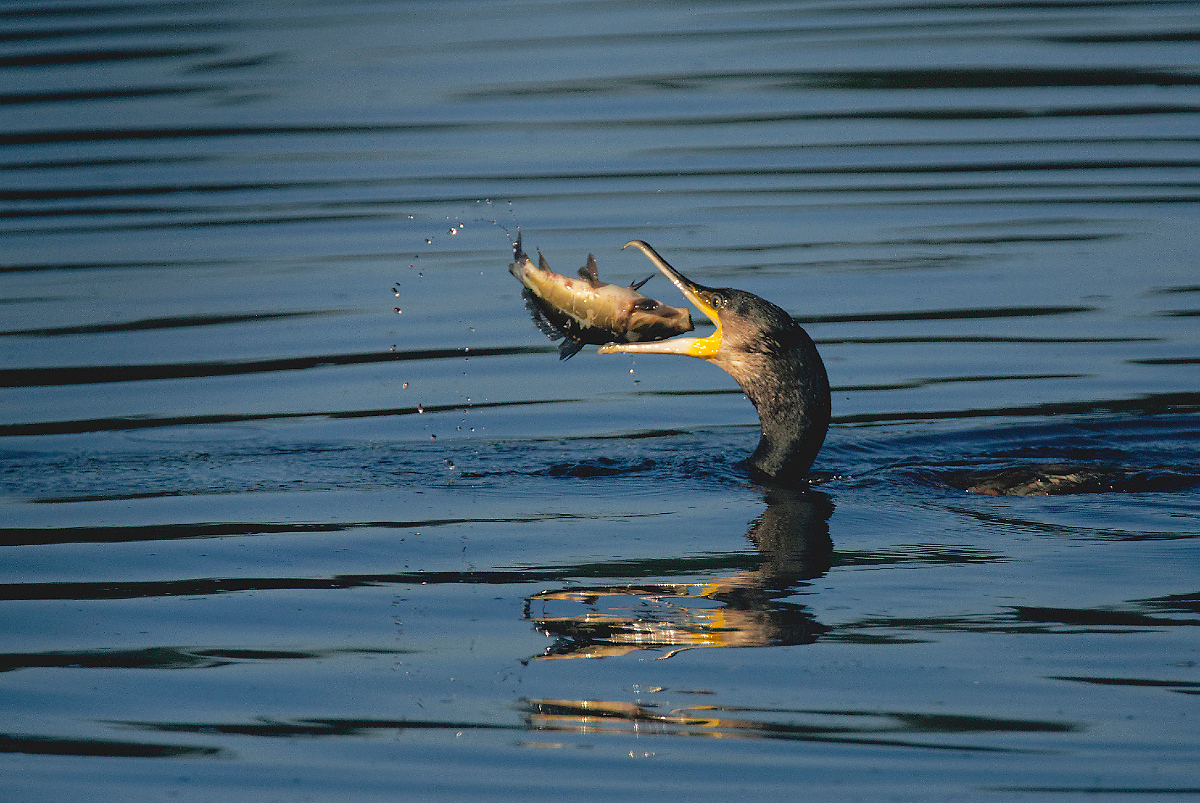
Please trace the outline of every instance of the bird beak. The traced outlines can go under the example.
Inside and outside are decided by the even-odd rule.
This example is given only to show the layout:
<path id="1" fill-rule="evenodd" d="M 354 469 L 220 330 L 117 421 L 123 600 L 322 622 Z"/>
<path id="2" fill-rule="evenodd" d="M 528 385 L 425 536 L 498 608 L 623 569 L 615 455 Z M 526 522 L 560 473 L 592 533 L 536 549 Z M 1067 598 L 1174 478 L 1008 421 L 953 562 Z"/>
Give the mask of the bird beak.
<path id="1" fill-rule="evenodd" d="M 625 343 L 611 343 L 599 348 L 599 354 L 622 353 L 680 354 L 705 359 L 713 358 L 721 348 L 722 328 L 714 303 L 715 291 L 693 282 L 673 268 L 649 244 L 639 240 L 632 240 L 622 248 L 635 247 L 643 251 L 653 264 L 676 285 L 690 302 L 714 323 L 716 330 L 712 335 L 704 338 L 691 337 L 649 342 Z"/>

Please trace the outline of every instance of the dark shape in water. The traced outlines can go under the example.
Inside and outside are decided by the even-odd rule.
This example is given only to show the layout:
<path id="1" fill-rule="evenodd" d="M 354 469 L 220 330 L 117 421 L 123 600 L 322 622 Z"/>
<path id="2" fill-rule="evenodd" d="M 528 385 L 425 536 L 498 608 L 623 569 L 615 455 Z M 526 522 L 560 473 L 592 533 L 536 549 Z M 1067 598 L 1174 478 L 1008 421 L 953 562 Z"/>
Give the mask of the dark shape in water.
<path id="1" fill-rule="evenodd" d="M 1044 496 L 1088 493 L 1169 492 L 1184 490 L 1200 484 L 1200 478 L 1176 471 L 1142 471 L 1114 466 L 1096 466 L 1056 463 L 1052 464 L 1019 465 L 1000 469 L 968 470 L 949 473 L 941 477 L 942 484 L 972 493 L 988 495 Z"/>

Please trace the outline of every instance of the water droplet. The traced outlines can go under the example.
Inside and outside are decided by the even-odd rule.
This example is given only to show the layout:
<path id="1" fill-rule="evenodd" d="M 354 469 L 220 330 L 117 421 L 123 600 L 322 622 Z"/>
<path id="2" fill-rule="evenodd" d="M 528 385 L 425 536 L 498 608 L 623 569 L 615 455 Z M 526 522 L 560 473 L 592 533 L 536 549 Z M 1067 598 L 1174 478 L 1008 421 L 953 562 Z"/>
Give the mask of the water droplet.
<path id="1" fill-rule="evenodd" d="M 402 310 L 399 308 L 394 308 L 395 313 L 400 314 L 402 314 Z"/>
<path id="2" fill-rule="evenodd" d="M 409 386 L 409 384 L 406 380 L 404 383 L 403 381 L 402 387 L 403 389 L 407 389 Z"/>
<path id="3" fill-rule="evenodd" d="M 416 409 L 418 414 L 423 414 L 424 410 L 423 405 L 419 404 L 418 404 Z"/>
<path id="4" fill-rule="evenodd" d="M 437 438 L 436 434 L 431 434 L 431 440 L 436 440 Z"/>
<path id="5" fill-rule="evenodd" d="M 446 460 L 446 464 L 448 468 L 453 469 L 455 468 L 455 463 L 451 460 Z"/>
<path id="6" fill-rule="evenodd" d="M 390 351 L 394 353 L 397 347 L 396 344 L 392 344 L 390 347 Z"/>
<path id="7" fill-rule="evenodd" d="M 425 237 L 424 240 L 426 244 L 432 244 L 434 238 L 430 237 Z"/>
<path id="8" fill-rule="evenodd" d="M 458 228 L 454 227 L 453 227 L 448 230 L 448 234 L 452 236 L 457 234 L 458 232 Z"/>

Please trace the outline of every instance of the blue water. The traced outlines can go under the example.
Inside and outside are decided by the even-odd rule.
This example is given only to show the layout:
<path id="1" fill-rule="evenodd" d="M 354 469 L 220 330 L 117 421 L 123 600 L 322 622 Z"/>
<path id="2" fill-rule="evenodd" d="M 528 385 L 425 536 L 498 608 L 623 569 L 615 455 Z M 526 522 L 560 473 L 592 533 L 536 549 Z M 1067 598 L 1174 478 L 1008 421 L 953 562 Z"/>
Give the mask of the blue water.
<path id="1" fill-rule="evenodd" d="M 1150 800 L 1200 795 L 1200 459 L 1200 233 L 1200 2 L 1120 3 L 332 3 L 9 3 L 0 5 L 0 527 L 0 795 L 6 800 L 211 800 L 628 799 L 649 794 L 847 800 Z M 786 308 L 816 339 L 833 383 L 833 424 L 807 489 L 771 489 L 753 483 L 739 464 L 758 440 L 756 413 L 728 375 L 695 359 L 580 354 L 565 363 L 529 319 L 507 266 L 516 231 L 557 270 L 570 273 L 594 252 L 605 280 L 628 283 L 653 271 L 622 243 L 643 238 L 694 280 L 752 291 Z M 1050 465 L 1086 477 L 1056 496 L 989 496 L 989 478 L 1035 475 Z M 659 277 L 643 291 L 674 306 L 684 301 Z"/>

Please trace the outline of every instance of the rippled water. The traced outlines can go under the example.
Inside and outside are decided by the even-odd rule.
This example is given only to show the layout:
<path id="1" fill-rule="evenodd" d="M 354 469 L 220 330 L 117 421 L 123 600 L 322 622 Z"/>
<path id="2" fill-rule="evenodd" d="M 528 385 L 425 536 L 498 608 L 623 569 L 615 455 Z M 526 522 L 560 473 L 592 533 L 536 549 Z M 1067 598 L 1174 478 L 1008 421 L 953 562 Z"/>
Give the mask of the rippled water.
<path id="1" fill-rule="evenodd" d="M 919 800 L 1150 799 L 1200 793 L 1200 502 L 1200 272 L 1200 2 L 1008 3 L 10 3 L 0 6 L 0 498 L 1 786 L 5 800 L 326 800 L 698 796 Z M 756 413 L 727 374 L 693 359 L 580 355 L 565 363 L 527 318 L 507 265 L 516 230 L 564 273 L 595 252 L 603 278 L 626 283 L 653 271 L 621 244 L 643 238 L 696 281 L 747 288 L 787 308 L 817 340 L 833 383 L 834 423 L 806 490 L 767 489 L 750 482 L 738 464 L 758 439 Z M 1051 463 L 1079 493 L 1027 497 L 989 496 L 996 476 L 1034 489 Z M 644 291 L 676 306 L 680 296 L 659 277 Z"/>

